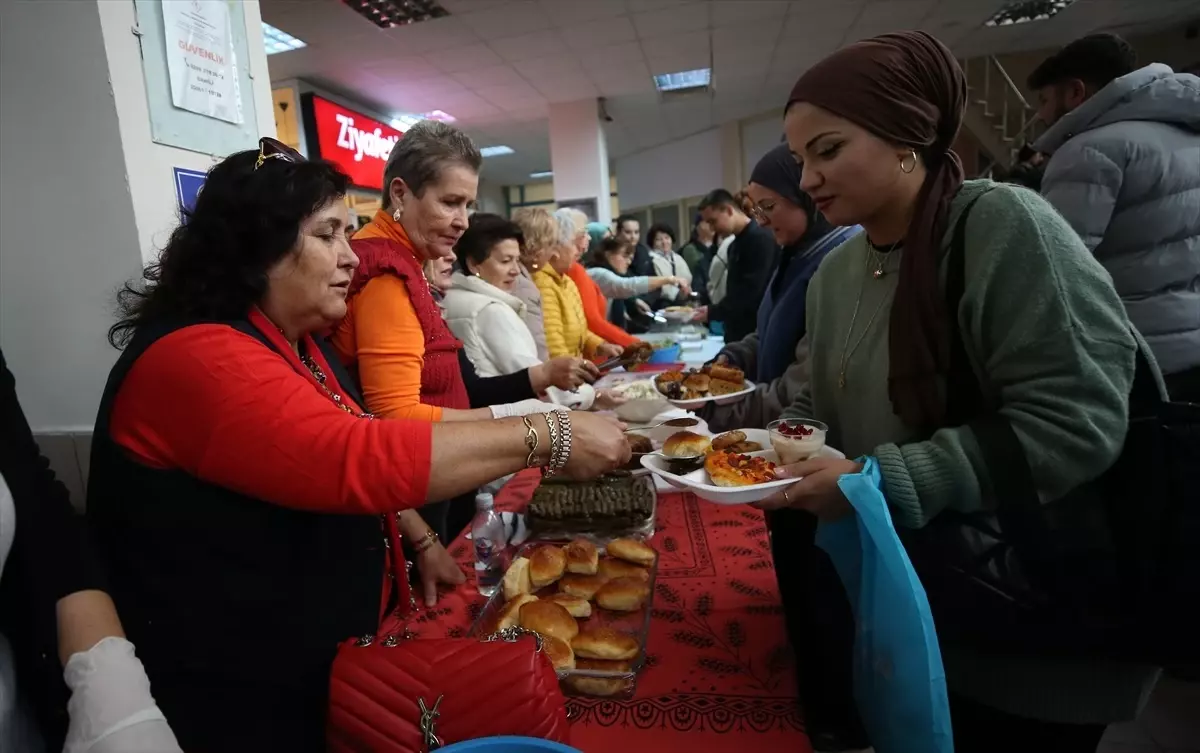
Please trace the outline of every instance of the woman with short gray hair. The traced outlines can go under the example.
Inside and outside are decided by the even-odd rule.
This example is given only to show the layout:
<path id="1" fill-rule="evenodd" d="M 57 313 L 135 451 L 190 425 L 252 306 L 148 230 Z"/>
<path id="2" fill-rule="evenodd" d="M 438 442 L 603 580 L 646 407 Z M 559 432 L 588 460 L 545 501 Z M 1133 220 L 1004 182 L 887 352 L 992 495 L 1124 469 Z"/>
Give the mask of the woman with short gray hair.
<path id="1" fill-rule="evenodd" d="M 455 260 L 454 247 L 465 230 L 476 199 L 482 156 L 470 138 L 456 127 L 436 121 L 421 121 L 408 130 L 392 150 L 384 171 L 383 207 L 353 238 L 350 245 L 360 261 L 349 287 L 346 315 L 331 338 L 343 361 L 351 364 L 360 380 L 367 410 L 378 417 L 415 419 L 433 422 L 468 421 L 543 412 L 554 407 L 535 398 L 551 386 L 569 390 L 580 386 L 572 363 L 550 363 L 512 375 L 493 378 L 508 382 L 488 385 L 486 391 L 469 392 L 462 373 L 461 344 L 448 329 L 421 268 L 428 261 Z M 458 534 L 458 527 L 438 507 L 426 506 L 421 512 L 444 542 Z M 450 579 L 452 561 L 446 560 L 445 578 Z M 503 404 L 489 404 L 501 394 Z M 478 405 L 472 406 L 472 394 L 476 394 Z"/>

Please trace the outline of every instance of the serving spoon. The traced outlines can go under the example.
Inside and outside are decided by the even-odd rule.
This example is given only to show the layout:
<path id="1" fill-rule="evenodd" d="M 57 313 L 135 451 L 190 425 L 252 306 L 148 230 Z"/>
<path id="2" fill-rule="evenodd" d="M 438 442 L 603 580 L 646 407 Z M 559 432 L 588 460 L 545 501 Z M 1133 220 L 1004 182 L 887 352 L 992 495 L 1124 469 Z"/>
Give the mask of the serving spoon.
<path id="1" fill-rule="evenodd" d="M 700 423 L 699 419 L 687 417 L 681 417 L 664 421 L 657 424 L 646 426 L 629 428 L 625 430 L 625 434 L 632 431 L 644 431 L 666 426 L 677 428 L 682 428 L 695 426 Z M 650 454 L 648 453 L 639 453 L 642 454 Z"/>

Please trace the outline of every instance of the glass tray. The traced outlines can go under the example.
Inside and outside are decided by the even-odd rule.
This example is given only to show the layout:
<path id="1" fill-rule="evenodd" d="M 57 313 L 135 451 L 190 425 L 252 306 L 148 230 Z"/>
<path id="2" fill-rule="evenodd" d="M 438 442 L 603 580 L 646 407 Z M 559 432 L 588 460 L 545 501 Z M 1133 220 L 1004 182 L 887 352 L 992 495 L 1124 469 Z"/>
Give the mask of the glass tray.
<path id="1" fill-rule="evenodd" d="M 630 700 L 634 694 L 638 672 L 644 667 L 657 576 L 658 558 L 648 569 L 651 577 L 648 582 L 650 594 L 639 610 L 632 612 L 615 612 L 604 609 L 592 602 L 592 613 L 590 617 L 577 619 L 581 630 L 587 628 L 607 627 L 635 637 L 640 649 L 628 672 L 618 672 L 587 670 L 559 670 L 557 674 L 564 694 L 571 696 L 588 696 Z M 500 611 L 506 603 L 501 588 L 488 600 L 470 628 L 470 637 L 481 637 L 494 632 Z M 555 545 L 559 542 L 535 540 L 524 543 L 513 555 L 513 559 L 527 555 L 540 546 Z M 547 596 L 557 592 L 556 583 L 534 591 L 534 595 Z M 590 536 L 578 536 L 595 543 L 603 556 L 603 545 L 613 537 L 603 539 Z M 645 541 L 644 537 L 631 536 L 636 539 Z"/>

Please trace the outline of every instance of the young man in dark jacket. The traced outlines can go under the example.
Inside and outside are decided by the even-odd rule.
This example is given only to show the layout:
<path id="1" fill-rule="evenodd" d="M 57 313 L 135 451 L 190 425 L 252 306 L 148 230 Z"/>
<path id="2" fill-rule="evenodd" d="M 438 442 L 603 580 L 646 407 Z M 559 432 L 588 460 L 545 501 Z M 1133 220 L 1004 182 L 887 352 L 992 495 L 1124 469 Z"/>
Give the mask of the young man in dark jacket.
<path id="1" fill-rule="evenodd" d="M 758 309 L 768 283 L 779 259 L 779 249 L 770 231 L 761 227 L 743 211 L 731 193 L 724 189 L 716 189 L 703 198 L 699 206 L 702 218 L 711 224 L 718 235 L 733 235 L 734 239 L 728 250 L 728 271 L 726 279 L 726 297 L 708 308 L 708 322 L 719 321 L 724 323 L 724 338 L 726 342 L 736 342 L 755 331 Z"/>

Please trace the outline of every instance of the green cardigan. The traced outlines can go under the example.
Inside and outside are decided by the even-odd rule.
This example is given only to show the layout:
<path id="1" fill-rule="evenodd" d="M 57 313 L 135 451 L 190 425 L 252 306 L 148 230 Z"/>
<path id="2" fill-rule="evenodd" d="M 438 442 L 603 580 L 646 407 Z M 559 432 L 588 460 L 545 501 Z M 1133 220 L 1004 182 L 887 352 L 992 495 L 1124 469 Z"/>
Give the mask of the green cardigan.
<path id="1" fill-rule="evenodd" d="M 951 234 L 963 208 L 980 193 L 966 224 L 965 291 L 957 314 L 967 351 L 986 395 L 998 402 L 1023 444 L 1038 490 L 1049 500 L 1102 473 L 1117 457 L 1123 444 L 1136 346 L 1125 311 L 1108 274 L 1061 217 L 1034 192 L 988 181 L 968 181 L 953 199 L 940 264 L 943 284 Z M 900 250 L 888 255 L 883 278 L 873 277 L 864 233 L 831 252 L 812 280 L 807 302 L 811 381 L 782 416 L 817 418 L 830 426 L 828 442 L 850 456 L 873 455 L 879 460 L 888 501 L 897 526 L 919 528 L 944 509 L 973 512 L 995 506 L 988 479 L 973 432 L 964 427 L 942 429 L 927 438 L 901 422 L 888 399 L 888 319 L 898 276 Z M 950 688 L 1011 713 L 1067 722 L 1106 722 L 1133 717 L 1140 701 L 1147 669 L 1117 665 L 1106 673 L 1103 665 L 977 656 L 944 647 Z M 838 385 L 844 368 L 844 388 Z"/>

